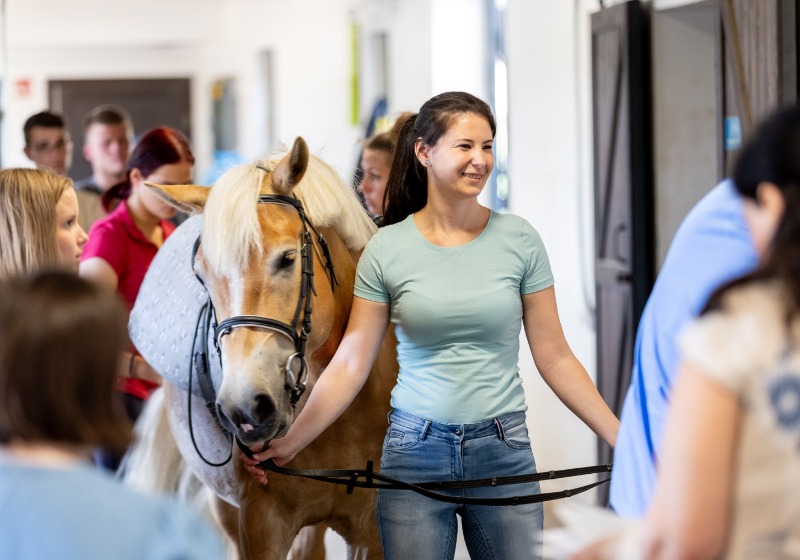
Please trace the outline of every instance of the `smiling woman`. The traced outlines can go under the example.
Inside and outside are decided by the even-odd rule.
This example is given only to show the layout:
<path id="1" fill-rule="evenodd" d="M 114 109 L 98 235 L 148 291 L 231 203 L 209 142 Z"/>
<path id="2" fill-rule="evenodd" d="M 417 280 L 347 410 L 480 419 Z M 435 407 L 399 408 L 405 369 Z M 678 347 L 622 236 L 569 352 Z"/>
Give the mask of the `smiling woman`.
<path id="1" fill-rule="evenodd" d="M 387 187 L 384 209 L 385 225 L 368 243 L 358 263 L 352 309 L 343 338 L 330 363 L 318 380 L 305 406 L 284 437 L 272 440 L 266 450 L 257 449 L 256 462 L 271 459 L 280 466 L 289 462 L 345 410 L 365 382 L 390 321 L 395 327 L 400 375 L 391 395 L 392 408 L 381 459 L 380 473 L 403 481 L 464 480 L 532 474 L 536 469 L 526 422 L 526 404 L 518 365 L 520 328 L 524 326 L 530 351 L 542 376 L 563 403 L 612 446 L 619 425 L 567 344 L 559 320 L 549 260 L 540 236 L 524 218 L 495 212 L 477 202 L 494 166 L 493 146 L 496 126 L 488 104 L 464 91 L 436 95 L 401 123 Z M 377 516 L 385 559 L 452 558 L 456 541 L 457 515 L 461 516 L 465 541 L 472 557 L 519 558 L 538 558 L 537 532 L 544 522 L 541 503 L 499 509 L 435 502 L 421 496 L 378 489 Z M 501 487 L 464 491 L 460 496 L 501 498 L 539 492 L 538 482 L 518 488 Z M 248 471 L 262 483 L 268 482 L 253 460 L 244 458 Z"/>
<path id="2" fill-rule="evenodd" d="M 76 272 L 83 247 L 87 240 L 86 234 L 77 222 L 78 204 L 71 180 L 44 170 L 24 169 L 7 169 L 0 172 L 0 273 L 0 279 L 33 272 L 47 268 L 58 268 L 65 267 Z"/>

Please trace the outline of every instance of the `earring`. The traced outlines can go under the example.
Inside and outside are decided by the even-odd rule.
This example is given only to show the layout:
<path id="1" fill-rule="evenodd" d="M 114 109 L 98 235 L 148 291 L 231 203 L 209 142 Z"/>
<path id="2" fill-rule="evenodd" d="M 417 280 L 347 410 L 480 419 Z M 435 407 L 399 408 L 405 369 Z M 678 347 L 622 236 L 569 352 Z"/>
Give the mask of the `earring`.
<path id="1" fill-rule="evenodd" d="M 430 162 L 429 160 L 425 160 L 424 165 L 426 166 L 430 166 Z"/>

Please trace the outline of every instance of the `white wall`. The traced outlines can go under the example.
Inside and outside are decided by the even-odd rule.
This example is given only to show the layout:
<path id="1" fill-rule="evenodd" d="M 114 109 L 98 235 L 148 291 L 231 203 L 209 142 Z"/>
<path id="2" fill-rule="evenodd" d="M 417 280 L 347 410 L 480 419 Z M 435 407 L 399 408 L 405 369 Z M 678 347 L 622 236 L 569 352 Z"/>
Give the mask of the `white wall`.
<path id="1" fill-rule="evenodd" d="M 349 13 L 356 0 L 307 0 L 290 2 L 241 0 L 133 0 L 109 2 L 102 0 L 8 0 L 7 17 L 8 41 L 7 72 L 5 78 L 2 160 L 4 166 L 29 165 L 23 154 L 22 124 L 29 115 L 47 107 L 47 79 L 129 78 L 179 76 L 192 78 L 192 118 L 199 177 L 211 161 L 211 85 L 216 78 L 237 77 L 239 146 L 247 158 L 265 154 L 273 147 L 263 145 L 264 134 L 253 128 L 254 116 L 260 114 L 259 101 L 252 96 L 258 78 L 257 51 L 270 48 L 274 55 L 275 130 L 278 142 L 289 143 L 301 133 L 314 151 L 348 172 L 359 130 L 349 124 Z M 17 95 L 13 85 L 20 79 L 31 80 L 31 94 L 23 98 Z"/>
<path id="2" fill-rule="evenodd" d="M 485 18 L 482 0 L 227 0 L 134 0 L 109 2 L 105 0 L 8 0 L 9 51 L 2 155 L 4 165 L 23 165 L 21 126 L 26 116 L 46 106 L 46 79 L 180 75 L 192 77 L 194 143 L 201 169 L 210 162 L 210 85 L 214 79 L 234 76 L 238 79 L 240 143 L 249 157 L 263 152 L 264 133 L 254 128 L 259 114 L 257 52 L 267 48 L 274 54 L 275 131 L 278 139 L 288 142 L 301 133 L 312 147 L 347 175 L 351 172 L 359 129 L 349 124 L 349 24 L 353 19 L 360 24 L 362 42 L 374 31 L 387 32 L 390 112 L 415 110 L 431 95 L 450 89 L 465 89 L 486 98 Z M 576 355 L 594 378 L 595 360 L 591 250 L 593 246 L 588 95 L 588 13 L 597 3 L 589 0 L 508 0 L 507 37 L 509 88 L 511 211 L 526 217 L 540 232 L 548 249 L 556 280 L 557 297 L 565 333 Z M 588 429 L 561 405 L 537 375 L 529 355 L 523 351 L 521 367 L 530 409 L 529 419 L 538 465 L 544 469 L 584 466 L 595 462 L 595 439 Z M 11 90 L 18 78 L 31 78 L 32 92 L 26 99 L 17 99 Z M 97 23 L 105 18 L 121 22 L 113 31 Z M 546 491 L 576 483 L 569 481 L 544 487 Z M 364 120 L 371 100 L 366 98 L 361 108 Z"/>
<path id="3" fill-rule="evenodd" d="M 585 2 L 556 0 L 509 0 L 507 19 L 507 39 L 509 82 L 510 153 L 509 157 L 510 191 L 510 211 L 525 217 L 538 229 L 546 245 L 555 276 L 557 301 L 566 337 L 576 355 L 594 379 L 595 375 L 595 338 L 593 311 L 593 221 L 591 179 L 591 135 L 589 107 L 588 9 Z M 550 469 L 594 464 L 596 457 L 596 441 L 592 433 L 558 401 L 537 374 L 530 358 L 524 355 L 521 363 L 530 405 L 529 420 L 539 467 Z M 559 489 L 575 485 L 576 479 L 550 484 L 549 489 Z"/>

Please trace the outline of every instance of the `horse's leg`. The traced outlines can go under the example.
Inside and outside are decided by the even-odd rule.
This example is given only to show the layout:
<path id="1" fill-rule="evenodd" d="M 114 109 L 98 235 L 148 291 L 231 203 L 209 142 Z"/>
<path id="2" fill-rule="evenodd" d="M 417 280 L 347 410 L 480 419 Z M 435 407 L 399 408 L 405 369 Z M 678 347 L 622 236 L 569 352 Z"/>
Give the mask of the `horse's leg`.
<path id="1" fill-rule="evenodd" d="M 311 525 L 303 528 L 298 534 L 293 543 L 291 550 L 291 560 L 325 560 L 325 546 L 324 539 L 327 527 L 323 525 Z"/>
<path id="2" fill-rule="evenodd" d="M 383 560 L 382 547 L 376 525 L 374 523 L 372 529 L 367 534 L 367 538 L 366 542 L 355 545 L 347 544 L 347 560 Z"/>
<path id="3" fill-rule="evenodd" d="M 240 485 L 239 500 L 239 540 L 241 560 L 286 560 L 293 541 L 301 527 L 296 524 L 289 513 L 282 510 L 280 503 L 270 495 L 269 490 L 246 474 L 238 480 Z M 237 471 L 243 471 L 243 467 L 237 464 Z"/>
<path id="4" fill-rule="evenodd" d="M 240 556 L 239 551 L 239 508 L 216 496 L 210 490 L 208 491 L 209 497 L 211 514 L 218 526 L 222 528 L 227 541 L 228 555 L 228 560 L 239 560 Z"/>

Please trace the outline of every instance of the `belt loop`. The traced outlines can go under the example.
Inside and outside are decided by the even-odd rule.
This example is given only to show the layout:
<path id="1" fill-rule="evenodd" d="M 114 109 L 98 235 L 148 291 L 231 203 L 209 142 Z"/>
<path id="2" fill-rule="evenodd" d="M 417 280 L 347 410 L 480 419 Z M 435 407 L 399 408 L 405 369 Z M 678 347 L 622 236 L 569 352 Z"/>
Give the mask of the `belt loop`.
<path id="1" fill-rule="evenodd" d="M 431 420 L 426 420 L 422 428 L 421 435 L 421 440 L 425 440 L 431 424 Z"/>
<path id="2" fill-rule="evenodd" d="M 498 417 L 495 417 L 494 420 L 498 433 L 499 439 L 502 441 L 506 440 L 505 439 L 505 434 L 504 429 L 502 423 Z"/>

